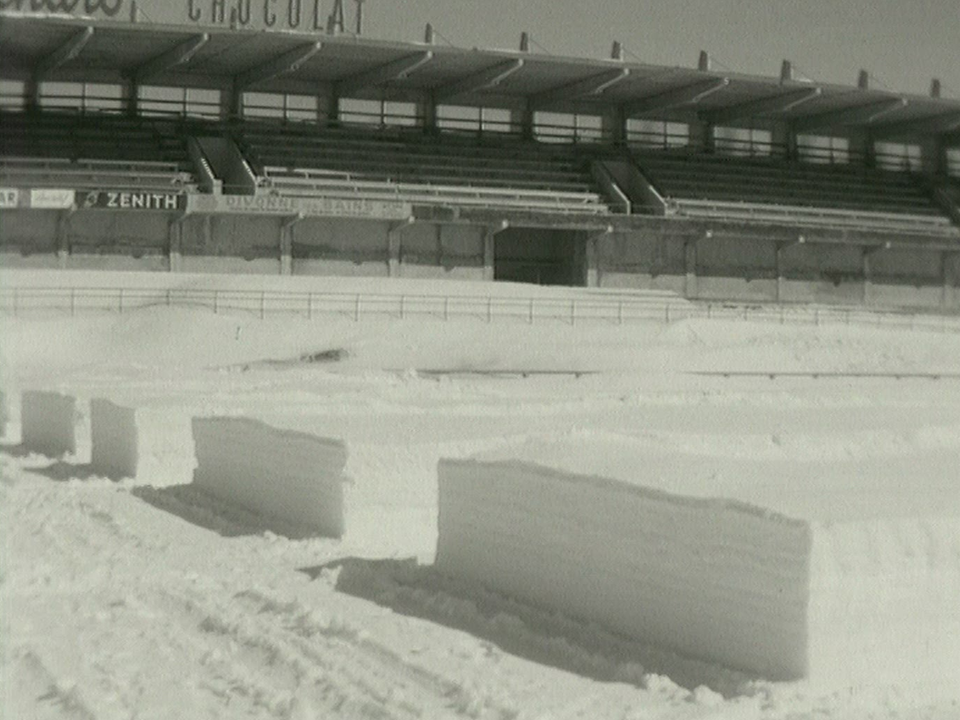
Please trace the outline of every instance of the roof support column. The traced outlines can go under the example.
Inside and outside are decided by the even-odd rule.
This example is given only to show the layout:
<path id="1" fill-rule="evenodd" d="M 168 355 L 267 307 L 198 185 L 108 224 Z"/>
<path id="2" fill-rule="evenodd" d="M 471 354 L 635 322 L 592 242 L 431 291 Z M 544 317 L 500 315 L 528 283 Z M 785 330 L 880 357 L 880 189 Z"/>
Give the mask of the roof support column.
<path id="1" fill-rule="evenodd" d="M 182 271 L 182 246 L 184 230 L 184 224 L 190 213 L 185 212 L 171 220 L 168 226 L 168 270 L 173 273 Z"/>
<path id="2" fill-rule="evenodd" d="M 223 120 L 228 120 L 240 119 L 242 115 L 242 91 L 237 86 L 235 82 L 229 81 L 221 90 L 221 108 L 220 113 Z"/>
<path id="3" fill-rule="evenodd" d="M 789 242 L 777 243 L 775 255 L 776 287 L 775 301 L 779 303 L 784 301 L 785 297 L 785 286 L 786 284 L 784 266 L 785 266 L 784 255 L 787 250 L 792 247 L 805 244 L 806 240 L 804 236 L 800 235 L 795 242 Z"/>
<path id="4" fill-rule="evenodd" d="M 317 100 L 317 118 L 318 124 L 323 125 L 333 126 L 338 124 L 340 116 L 340 98 L 336 90 L 335 86 L 331 84 L 327 90 L 318 95 Z"/>
<path id="5" fill-rule="evenodd" d="M 522 107 L 510 111 L 510 123 L 513 130 L 519 133 L 524 140 L 534 140 L 534 109 L 532 104 L 528 99 L 524 99 Z"/>
<path id="6" fill-rule="evenodd" d="M 789 161 L 793 161 L 797 159 L 797 147 L 796 134 L 793 130 L 790 123 L 783 122 L 779 122 L 774 124 L 772 132 L 772 142 L 775 148 L 780 149 L 783 158 Z"/>
<path id="7" fill-rule="evenodd" d="M 279 240 L 280 258 L 280 275 L 289 276 L 293 274 L 292 253 L 294 226 L 305 218 L 302 212 L 282 220 L 280 226 Z"/>
<path id="8" fill-rule="evenodd" d="M 70 227 L 72 215 L 75 211 L 75 207 L 70 209 L 62 211 L 58 213 L 56 232 L 57 238 L 57 257 L 59 269 L 66 269 L 70 253 Z"/>
<path id="9" fill-rule="evenodd" d="M 862 300 L 864 306 L 869 306 L 873 301 L 873 255 L 892 246 L 889 241 L 882 245 L 862 248 L 863 295 Z"/>
<path id="10" fill-rule="evenodd" d="M 689 124 L 690 144 L 694 147 L 702 148 L 706 152 L 712 153 L 715 148 L 715 139 L 714 126 L 711 122 L 695 121 Z"/>
<path id="11" fill-rule="evenodd" d="M 484 258 L 484 269 L 483 278 L 486 282 L 495 280 L 495 235 L 511 227 L 508 220 L 504 219 L 501 223 L 484 227 L 482 231 Z"/>
<path id="12" fill-rule="evenodd" d="M 712 230 L 707 229 L 702 235 L 698 235 L 691 237 L 687 237 L 684 241 L 684 264 L 685 268 L 684 291 L 684 297 L 688 299 L 696 299 L 699 293 L 697 269 L 697 246 L 700 241 L 712 238 L 713 234 Z"/>
<path id="13" fill-rule="evenodd" d="M 614 230 L 613 225 L 608 225 L 604 230 L 588 233 L 586 238 L 584 264 L 585 268 L 585 287 L 602 287 L 602 282 L 601 243 L 613 234 Z"/>
<path id="14" fill-rule="evenodd" d="M 417 116 L 418 120 L 421 124 L 425 134 L 434 134 L 438 131 L 437 104 L 435 96 L 429 91 L 422 94 L 417 104 Z"/>
<path id="15" fill-rule="evenodd" d="M 960 253 L 953 251 L 945 251 L 941 253 L 941 272 L 942 286 L 940 308 L 944 311 L 952 309 L 957 306 L 956 289 L 960 284 Z"/>
<path id="16" fill-rule="evenodd" d="M 624 146 L 627 144 L 627 119 L 625 108 L 621 105 L 609 109 L 602 114 L 601 121 L 601 131 L 603 139 L 615 145 Z"/>

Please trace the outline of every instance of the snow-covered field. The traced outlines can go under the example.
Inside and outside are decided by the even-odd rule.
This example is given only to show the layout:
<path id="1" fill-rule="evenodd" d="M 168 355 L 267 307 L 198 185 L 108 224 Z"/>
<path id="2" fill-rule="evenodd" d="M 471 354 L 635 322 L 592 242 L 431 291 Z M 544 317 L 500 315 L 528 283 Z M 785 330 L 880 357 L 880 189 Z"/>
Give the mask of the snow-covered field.
<path id="1" fill-rule="evenodd" d="M 591 718 L 933 718 L 960 718 L 960 645 L 949 643 L 960 615 L 960 379 L 856 377 L 857 373 L 960 373 L 960 335 L 858 327 L 816 327 L 713 321 L 627 325 L 376 319 L 258 319 L 163 307 L 126 314 L 52 319 L 0 319 L 0 383 L 11 414 L 0 459 L 2 706 L 5 718 Z M 850 677 L 779 682 L 668 650 L 434 568 L 437 541 L 438 459 L 513 458 L 675 493 L 746 501 L 817 524 L 830 548 L 819 580 L 839 589 L 817 607 L 822 648 L 853 670 Z M 207 494 L 194 483 L 193 416 L 239 416 L 345 443 L 344 536 L 287 538 L 265 517 Z M 30 453 L 20 443 L 20 394 L 38 388 L 78 397 L 77 451 L 57 460 Z M 137 411 L 137 477 L 113 483 L 90 466 L 89 400 L 101 396 Z M 876 610 L 906 588 L 913 603 L 889 634 Z M 820 377 L 715 377 L 697 373 L 710 370 L 820 373 Z"/>

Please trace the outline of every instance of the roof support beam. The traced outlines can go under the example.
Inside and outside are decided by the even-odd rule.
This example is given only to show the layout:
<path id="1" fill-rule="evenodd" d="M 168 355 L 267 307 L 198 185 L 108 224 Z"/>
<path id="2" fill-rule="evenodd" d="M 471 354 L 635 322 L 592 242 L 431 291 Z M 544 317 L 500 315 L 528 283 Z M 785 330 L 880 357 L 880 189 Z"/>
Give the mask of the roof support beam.
<path id="1" fill-rule="evenodd" d="M 269 80 L 286 73 L 294 72 L 300 68 L 302 64 L 318 53 L 322 47 L 322 42 L 318 41 L 297 47 L 261 65 L 252 67 L 236 75 L 234 79 L 235 88 L 239 91 L 250 86 Z"/>
<path id="2" fill-rule="evenodd" d="M 960 130 L 960 110 L 953 110 L 948 112 L 916 119 L 877 125 L 874 129 L 874 133 L 878 136 L 890 136 L 906 134 L 918 134 L 929 135 L 947 134 Z"/>
<path id="3" fill-rule="evenodd" d="M 336 83 L 336 91 L 339 96 L 348 97 L 367 87 L 383 85 L 391 81 L 402 80 L 433 59 L 434 55 L 433 51 L 425 51 L 412 54 L 376 67 L 370 70 L 346 77 Z"/>
<path id="4" fill-rule="evenodd" d="M 628 78 L 630 74 L 629 68 L 620 68 L 603 72 L 584 79 L 553 88 L 533 96 L 531 100 L 534 106 L 539 107 L 548 106 L 554 103 L 592 95 L 600 95 L 609 88 Z"/>
<path id="5" fill-rule="evenodd" d="M 625 105 L 625 112 L 628 117 L 652 111 L 660 111 L 687 104 L 698 102 L 704 98 L 727 87 L 730 81 L 725 78 L 710 78 L 645 97 Z"/>
<path id="6" fill-rule="evenodd" d="M 891 98 L 856 106 L 798 118 L 794 122 L 795 132 L 804 133 L 822 129 L 852 125 L 869 125 L 878 119 L 895 111 L 907 106 L 908 102 L 905 98 Z"/>
<path id="7" fill-rule="evenodd" d="M 209 42 L 210 37 L 208 33 L 202 33 L 191 37 L 166 51 L 158 56 L 135 68 L 131 74 L 134 83 L 138 85 L 179 65 L 189 62 L 196 53 Z"/>
<path id="8" fill-rule="evenodd" d="M 741 103 L 727 107 L 700 113 L 700 119 L 708 123 L 721 125 L 734 122 L 738 120 L 773 113 L 781 113 L 789 111 L 800 105 L 818 97 L 822 94 L 822 89 L 817 87 L 800 89 L 761 99 Z"/>
<path id="9" fill-rule="evenodd" d="M 34 79 L 38 81 L 48 74 L 77 57 L 93 36 L 95 29 L 91 26 L 87 26 L 74 34 L 52 52 L 37 63 L 33 70 Z"/>
<path id="10" fill-rule="evenodd" d="M 517 58 L 498 63 L 452 83 L 435 88 L 433 94 L 436 102 L 440 103 L 458 96 L 498 86 L 501 83 L 524 66 L 525 60 L 521 58 Z"/>

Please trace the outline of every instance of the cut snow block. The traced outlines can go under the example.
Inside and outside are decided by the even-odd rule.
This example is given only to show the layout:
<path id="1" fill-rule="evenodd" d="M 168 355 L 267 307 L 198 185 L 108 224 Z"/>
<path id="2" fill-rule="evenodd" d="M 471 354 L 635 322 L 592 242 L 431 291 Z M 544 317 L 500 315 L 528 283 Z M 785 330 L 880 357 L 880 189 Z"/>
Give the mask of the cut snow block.
<path id="1" fill-rule="evenodd" d="M 91 467 L 94 472 L 112 479 L 136 476 L 138 463 L 138 437 L 136 409 L 119 406 L 106 399 L 98 398 L 91 401 Z"/>
<path id="2" fill-rule="evenodd" d="M 260 421 L 243 418 L 193 418 L 192 427 L 197 463 L 194 479 L 200 489 L 216 497 L 243 507 L 252 512 L 321 535 L 340 538 L 344 530 L 343 491 L 342 485 L 347 453 L 343 442 L 294 431 L 275 428 Z"/>
<path id="3" fill-rule="evenodd" d="M 75 415 L 76 409 L 76 401 L 74 397 L 52 392 L 36 391 L 25 391 L 21 397 L 21 422 L 22 444 L 27 449 L 52 457 L 59 457 L 66 454 L 76 452 Z"/>
<path id="4" fill-rule="evenodd" d="M 808 673 L 807 630 L 811 535 L 807 524 L 741 502 L 680 496 L 612 480 L 566 473 L 519 461 L 489 462 L 444 459 L 439 463 L 439 533 L 436 564 L 440 571 L 585 620 L 596 622 L 642 641 L 774 679 L 798 679 Z"/>

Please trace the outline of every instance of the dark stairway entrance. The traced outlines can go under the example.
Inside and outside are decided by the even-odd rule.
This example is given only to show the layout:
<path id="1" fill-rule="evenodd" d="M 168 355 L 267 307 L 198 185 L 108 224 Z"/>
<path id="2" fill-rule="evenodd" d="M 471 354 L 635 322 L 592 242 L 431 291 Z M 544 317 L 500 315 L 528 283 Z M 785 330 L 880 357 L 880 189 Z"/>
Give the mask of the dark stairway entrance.
<path id="1" fill-rule="evenodd" d="M 581 231 L 534 228 L 510 227 L 495 235 L 494 258 L 494 280 L 547 285 L 584 286 L 586 282 L 585 251 L 585 236 Z"/>

